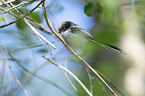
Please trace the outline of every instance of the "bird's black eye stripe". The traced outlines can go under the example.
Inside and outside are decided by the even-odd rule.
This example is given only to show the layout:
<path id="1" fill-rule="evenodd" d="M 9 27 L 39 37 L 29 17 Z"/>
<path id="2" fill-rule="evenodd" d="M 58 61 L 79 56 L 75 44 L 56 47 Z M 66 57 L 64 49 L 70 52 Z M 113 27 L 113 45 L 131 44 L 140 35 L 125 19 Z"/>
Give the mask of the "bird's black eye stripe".
<path id="1" fill-rule="evenodd" d="M 68 28 L 70 28 L 71 24 L 71 22 L 66 22 L 64 27 L 66 31 Z"/>
<path id="2" fill-rule="evenodd" d="M 71 27 L 72 22 L 68 21 L 67 22 L 66 21 L 64 25 L 63 23 L 63 26 L 59 29 L 57 29 L 61 32 L 63 32 L 67 30 Z"/>

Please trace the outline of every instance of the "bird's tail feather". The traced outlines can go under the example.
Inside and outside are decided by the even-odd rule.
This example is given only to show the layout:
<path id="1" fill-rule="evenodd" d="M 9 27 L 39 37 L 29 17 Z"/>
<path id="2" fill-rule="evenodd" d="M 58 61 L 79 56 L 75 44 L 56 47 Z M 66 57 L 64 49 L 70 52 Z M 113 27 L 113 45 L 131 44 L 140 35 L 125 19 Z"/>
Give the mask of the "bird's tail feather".
<path id="1" fill-rule="evenodd" d="M 95 43 L 105 48 L 105 49 L 113 51 L 119 53 L 126 55 L 128 54 L 126 53 L 119 48 L 115 46 L 107 44 L 102 44 L 95 41 L 96 40 L 91 40 L 91 42 Z"/>

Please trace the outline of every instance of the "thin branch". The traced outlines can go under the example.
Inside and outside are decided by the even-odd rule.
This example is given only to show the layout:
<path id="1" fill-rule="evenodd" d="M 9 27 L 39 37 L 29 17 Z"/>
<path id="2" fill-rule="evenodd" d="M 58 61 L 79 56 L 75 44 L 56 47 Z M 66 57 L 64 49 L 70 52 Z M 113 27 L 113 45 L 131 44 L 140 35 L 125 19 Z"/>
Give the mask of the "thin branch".
<path id="1" fill-rule="evenodd" d="M 32 10 L 28 12 L 24 15 L 18 19 L 7 24 L 1 25 L 0 28 L 3 28 L 7 26 L 15 23 L 20 20 L 24 18 L 32 12 L 37 8 L 39 7 L 39 6 L 43 1 L 44 0 L 40 0 L 42 1 L 38 3 L 37 6 L 35 6 Z"/>
<path id="2" fill-rule="evenodd" d="M 27 18 L 29 22 L 34 26 L 40 30 L 45 32 L 49 34 L 50 34 L 52 33 L 48 31 L 50 30 L 48 30 L 43 27 L 37 22 L 30 17 L 28 16 L 26 16 L 26 20 Z M 7 12 L 13 15 L 18 18 L 19 16 L 20 18 L 20 16 L 11 11 L 9 11 Z M 2 7 L 0 7 L 0 10 L 6 11 L 6 9 Z M 11 8 L 11 6 L 6 3 L 5 6 L 6 5 Z M 15 10 L 20 13 L 16 8 L 15 8 L 14 12 Z M 1 0 L 3 3 L 4 4 L 6 2 L 4 2 Z M 23 14 L 22 14 L 23 16 L 25 15 Z M 32 1 L 34 0 L 30 0 Z M 30 2 L 30 1 L 29 0 L 29 2 Z M 10 4 L 11 4 L 11 3 L 10 2 Z"/>
<path id="3" fill-rule="evenodd" d="M 76 79 L 76 80 L 82 87 L 87 93 L 89 96 L 93 96 L 91 93 L 82 82 L 78 79 L 76 75 L 75 75 L 70 71 L 66 68 L 60 65 L 53 61 L 49 59 L 44 56 L 41 56 L 53 64 L 57 66 L 61 69 L 65 70 L 67 72 L 75 79 Z"/>
<path id="4" fill-rule="evenodd" d="M 13 49 L 9 51 L 10 53 L 21 50 L 34 48 L 38 47 L 43 46 L 43 44 L 39 44 L 39 45 L 30 46 L 22 48 L 14 49 Z M 44 44 L 47 45 L 47 43 Z"/>
<path id="5" fill-rule="evenodd" d="M 90 90 L 93 95 L 93 90 L 92 81 L 92 77 L 90 72 L 89 71 L 88 67 L 86 67 L 86 71 L 87 71 L 90 83 Z"/>
<path id="6" fill-rule="evenodd" d="M 44 37 L 31 25 L 28 21 L 24 18 L 25 23 L 31 28 L 36 35 L 40 37 L 50 45 L 55 49 L 56 49 L 56 47 Z M 45 46 L 48 50 L 50 53 L 51 53 L 49 49 Z M 44 42 L 43 44 L 45 45 Z"/>
<path id="7" fill-rule="evenodd" d="M 66 47 L 70 52 L 74 54 L 74 56 L 75 56 L 85 64 L 95 75 L 96 73 L 96 75 L 108 88 L 111 92 L 113 94 L 116 96 L 118 95 L 114 92 L 114 91 L 104 80 L 98 73 L 99 72 L 94 71 L 96 70 L 94 69 L 84 60 L 76 53 L 72 50 L 70 46 L 61 38 L 53 28 L 51 24 L 45 9 L 44 1 L 42 4 L 42 5 L 44 17 L 47 24 L 52 31 L 56 36 Z"/>
<path id="8" fill-rule="evenodd" d="M 38 35 L 37 33 L 36 35 L 37 37 L 40 41 L 45 47 L 50 54 L 51 56 L 52 54 L 52 53 L 45 44 L 42 40 Z"/>
<path id="9" fill-rule="evenodd" d="M 47 29 L 42 26 L 37 22 L 28 16 L 26 18 L 28 21 L 29 22 L 38 29 L 42 31 L 43 32 L 50 34 L 52 33 Z M 53 33 L 52 35 L 54 36 Z"/>
<path id="10" fill-rule="evenodd" d="M 64 74 L 72 86 L 79 95 L 82 96 L 78 91 L 74 84 L 73 84 L 67 75 L 68 74 L 61 69 Z M 67 68 L 67 63 L 68 57 L 67 55 L 65 62 L 65 68 Z"/>
<path id="11" fill-rule="evenodd" d="M 47 79 L 48 78 L 42 77 L 44 76 L 39 76 L 32 72 L 31 72 L 23 66 L 21 65 L 20 61 L 13 57 L 12 54 L 8 53 L 12 59 L 8 59 L 10 60 L 18 62 L 17 63 L 22 69 L 36 78 L 37 78 L 49 84 L 51 84 L 59 89 L 66 94 L 70 96 L 72 96 L 62 88 L 52 81 Z"/>
<path id="12" fill-rule="evenodd" d="M 22 3 L 12 7 L 7 10 L 6 10 L 2 13 L 4 14 L 9 11 L 18 7 L 24 4 L 30 3 L 28 2 L 30 1 L 27 1 Z"/>
<path id="13" fill-rule="evenodd" d="M 2 4 L 1 2 L 0 7 L 1 5 L 5 5 L 16 1 L 17 0 L 13 0 L 5 2 L 4 2 L 1 0 Z"/>
<path id="14" fill-rule="evenodd" d="M 46 66 L 48 62 L 46 62 L 44 63 L 37 68 L 32 72 L 31 73 L 36 74 L 37 72 Z M 30 76 L 26 79 L 29 80 L 33 77 L 33 75 L 32 74 L 30 74 Z M 21 66 L 21 68 L 22 68 L 22 67 Z M 36 76 L 34 76 L 34 77 L 35 77 Z M 39 79 L 39 78 L 38 77 L 38 79 Z M 46 82 L 45 81 L 45 83 L 46 83 Z"/>
<path id="15" fill-rule="evenodd" d="M 125 96 L 125 94 L 112 82 L 110 82 L 112 81 L 108 79 L 105 75 L 100 72 L 96 70 L 108 83 L 117 91 L 119 91 L 117 92 L 121 94 L 119 95 Z"/>
<path id="16" fill-rule="evenodd" d="M 33 27 L 27 20 L 27 19 L 24 18 L 25 23 L 28 24 L 28 25 L 33 31 L 43 44 L 47 49 L 50 54 L 52 55 L 51 51 L 47 48 L 47 47 L 39 37 L 40 35 L 40 37 L 53 47 L 56 48 L 53 44 L 46 39 L 34 28 Z M 11 9 L 15 8 L 15 11 L 16 9 L 18 13 L 19 12 L 16 8 L 16 6 L 14 7 L 9 8 Z M 25 2 L 21 4 L 19 5 L 21 5 L 25 3 L 27 3 L 29 2 Z M 3 13 L 7 11 L 6 9 Z M 13 6 L 13 5 L 12 4 L 12 6 Z M 38 36 L 38 35 L 39 35 L 39 36 Z"/>
<path id="17" fill-rule="evenodd" d="M 1 50 L 3 54 L 8 65 L 14 78 L 24 91 L 26 95 L 27 96 L 29 96 L 27 92 L 19 81 L 16 77 L 13 71 L 14 70 L 12 70 L 7 58 L 5 53 L 1 45 L 0 46 Z"/>
<path id="18" fill-rule="evenodd" d="M 71 85 L 77 93 L 81 96 L 81 94 L 80 94 L 75 86 L 71 81 L 67 75 L 64 71 L 65 70 L 63 70 L 60 68 L 67 79 L 70 83 Z"/>
<path id="19" fill-rule="evenodd" d="M 26 18 L 28 21 L 29 22 L 38 29 L 42 31 L 43 33 L 43 31 L 49 34 L 50 34 L 52 33 L 48 31 L 50 30 L 43 28 L 45 27 L 43 27 L 37 22 L 30 17 L 28 16 L 26 16 Z M 13 12 L 11 11 L 7 12 L 18 18 L 19 16 Z M 0 11 L 1 10 L 5 11 L 6 9 L 2 7 L 0 7 Z"/>
<path id="20" fill-rule="evenodd" d="M 2 71 L 3 69 L 2 73 L 3 71 L 2 75 L 1 88 L 1 96 L 3 96 L 3 86 L 5 73 L 5 59 L 3 63 L 3 66 Z"/>

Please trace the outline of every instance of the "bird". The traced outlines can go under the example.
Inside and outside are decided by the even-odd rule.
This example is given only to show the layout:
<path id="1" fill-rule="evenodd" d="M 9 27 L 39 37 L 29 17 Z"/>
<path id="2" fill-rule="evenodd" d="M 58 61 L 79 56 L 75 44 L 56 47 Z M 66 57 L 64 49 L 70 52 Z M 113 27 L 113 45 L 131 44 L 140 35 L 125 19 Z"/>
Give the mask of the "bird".
<path id="1" fill-rule="evenodd" d="M 127 54 L 119 48 L 115 46 L 108 44 L 103 44 L 96 41 L 93 36 L 78 25 L 70 21 L 63 21 L 58 27 L 59 32 L 62 37 L 70 47 L 75 48 L 80 48 L 82 47 L 87 43 L 91 42 L 103 47 L 108 50 L 110 50 L 118 53 L 125 54 Z"/>

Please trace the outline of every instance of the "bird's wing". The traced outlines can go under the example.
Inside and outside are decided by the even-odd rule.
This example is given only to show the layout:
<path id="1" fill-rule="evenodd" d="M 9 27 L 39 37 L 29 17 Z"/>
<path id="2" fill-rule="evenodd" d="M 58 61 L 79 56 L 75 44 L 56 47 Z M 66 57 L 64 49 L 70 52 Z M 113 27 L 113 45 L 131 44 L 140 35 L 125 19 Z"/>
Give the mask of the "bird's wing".
<path id="1" fill-rule="evenodd" d="M 93 36 L 80 27 L 78 26 L 74 26 L 71 28 L 72 32 L 72 33 L 77 34 L 84 37 L 88 39 L 92 39 L 91 40 L 93 39 L 94 40 Z M 79 28 L 78 29 L 78 27 L 79 27 Z"/>

